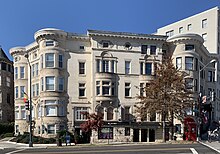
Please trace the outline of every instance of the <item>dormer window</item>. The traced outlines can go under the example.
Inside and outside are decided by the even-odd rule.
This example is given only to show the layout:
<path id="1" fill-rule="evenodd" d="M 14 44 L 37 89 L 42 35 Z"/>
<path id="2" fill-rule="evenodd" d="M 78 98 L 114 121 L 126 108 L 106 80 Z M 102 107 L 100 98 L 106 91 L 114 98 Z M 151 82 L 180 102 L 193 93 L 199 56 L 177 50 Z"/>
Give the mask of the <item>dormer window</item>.
<path id="1" fill-rule="evenodd" d="M 185 45 L 185 50 L 187 51 L 196 49 L 195 48 L 195 46 L 191 44 L 187 44 L 189 45 Z"/>
<path id="2" fill-rule="evenodd" d="M 102 46 L 103 44 L 103 48 L 108 48 L 109 47 L 109 43 L 107 42 L 103 42 Z"/>
<path id="3" fill-rule="evenodd" d="M 50 40 L 48 41 L 46 41 L 46 46 L 54 46 L 54 41 Z"/>
<path id="4" fill-rule="evenodd" d="M 126 50 L 127 49 L 131 49 L 132 48 L 130 43 L 128 42 L 126 42 L 124 46 Z"/>

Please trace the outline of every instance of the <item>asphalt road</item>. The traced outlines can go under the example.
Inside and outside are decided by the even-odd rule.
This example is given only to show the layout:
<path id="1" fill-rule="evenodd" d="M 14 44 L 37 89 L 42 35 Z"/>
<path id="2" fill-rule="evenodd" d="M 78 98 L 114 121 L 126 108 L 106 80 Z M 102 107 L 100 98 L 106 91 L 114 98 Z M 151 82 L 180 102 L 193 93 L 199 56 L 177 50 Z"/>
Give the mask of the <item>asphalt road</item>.
<path id="1" fill-rule="evenodd" d="M 217 153 L 208 148 L 200 144 L 153 144 L 151 145 L 117 145 L 89 146 L 77 146 L 57 147 L 51 147 L 42 149 L 38 148 L 18 149 L 16 149 L 5 152 L 6 154 L 10 154 L 14 153 L 19 154 L 33 154 L 37 153 L 44 154 L 114 154 L 147 154 L 165 154 L 163 153 L 172 154 L 213 154 Z"/>

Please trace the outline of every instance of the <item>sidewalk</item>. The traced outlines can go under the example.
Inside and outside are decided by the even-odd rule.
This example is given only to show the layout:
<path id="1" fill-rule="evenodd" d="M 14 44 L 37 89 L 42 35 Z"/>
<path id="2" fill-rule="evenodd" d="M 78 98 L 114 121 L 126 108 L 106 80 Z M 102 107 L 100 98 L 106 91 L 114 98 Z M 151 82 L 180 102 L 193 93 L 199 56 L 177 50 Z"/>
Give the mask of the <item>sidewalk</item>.
<path id="1" fill-rule="evenodd" d="M 210 148 L 219 153 L 220 153 L 220 143 L 217 141 L 210 142 L 206 141 L 199 141 L 199 143 L 205 146 Z"/>

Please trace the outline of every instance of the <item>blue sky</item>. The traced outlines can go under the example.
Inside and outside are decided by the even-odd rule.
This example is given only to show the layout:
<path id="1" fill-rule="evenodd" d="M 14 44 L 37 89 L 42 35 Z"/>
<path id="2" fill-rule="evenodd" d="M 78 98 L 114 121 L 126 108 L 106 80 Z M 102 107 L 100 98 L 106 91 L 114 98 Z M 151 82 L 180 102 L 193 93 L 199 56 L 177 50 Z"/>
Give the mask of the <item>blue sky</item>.
<path id="1" fill-rule="evenodd" d="M 34 33 L 40 29 L 50 27 L 61 29 L 68 32 L 81 33 L 86 33 L 87 29 L 103 30 L 124 32 L 141 33 L 150 34 L 156 32 L 156 29 L 171 23 L 201 12 L 216 6 L 220 6 L 220 0 L 0 0 L 0 44 L 10 59 L 12 59 L 8 52 L 10 48 L 17 46 L 25 46 L 34 41 Z"/>

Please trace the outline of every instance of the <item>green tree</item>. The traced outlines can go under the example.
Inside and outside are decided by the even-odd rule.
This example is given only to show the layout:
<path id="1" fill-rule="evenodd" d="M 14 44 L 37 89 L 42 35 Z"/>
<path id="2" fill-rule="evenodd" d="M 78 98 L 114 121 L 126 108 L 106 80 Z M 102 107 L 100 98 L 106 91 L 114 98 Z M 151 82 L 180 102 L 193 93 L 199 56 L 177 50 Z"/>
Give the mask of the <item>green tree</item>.
<path id="1" fill-rule="evenodd" d="M 148 83 L 142 90 L 143 95 L 137 97 L 141 100 L 137 104 L 137 112 L 140 117 L 138 118 L 146 119 L 148 113 L 159 113 L 162 115 L 163 127 L 163 140 L 165 143 L 165 121 L 170 120 L 172 126 L 173 128 L 173 119 L 176 118 L 183 119 L 186 114 L 186 110 L 193 106 L 194 101 L 192 89 L 192 86 L 186 82 L 187 75 L 186 73 L 175 68 L 171 56 L 168 56 L 162 60 L 162 63 L 155 63 L 155 78 Z M 172 133 L 173 135 L 173 130 Z"/>

